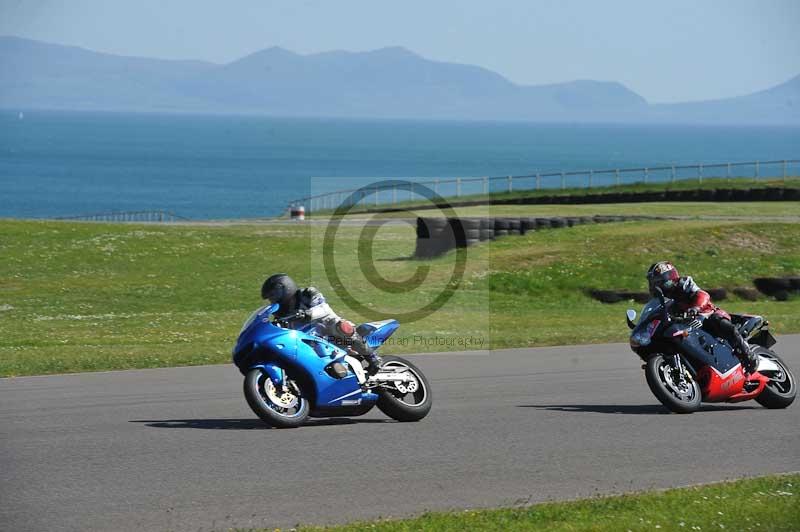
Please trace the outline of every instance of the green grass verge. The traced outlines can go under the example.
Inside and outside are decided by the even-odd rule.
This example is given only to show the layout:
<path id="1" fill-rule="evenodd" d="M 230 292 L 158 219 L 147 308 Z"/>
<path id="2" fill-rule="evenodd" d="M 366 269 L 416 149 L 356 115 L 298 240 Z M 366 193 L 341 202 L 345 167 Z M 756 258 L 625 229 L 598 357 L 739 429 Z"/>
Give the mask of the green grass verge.
<path id="1" fill-rule="evenodd" d="M 463 195 L 459 197 L 449 196 L 445 198 L 450 203 L 468 202 L 496 202 L 529 198 L 571 196 L 591 196 L 612 193 L 631 193 L 654 192 L 670 190 L 748 189 L 759 189 L 777 187 L 800 188 L 800 177 L 792 176 L 785 179 L 715 178 L 706 178 L 701 181 L 694 179 L 684 179 L 673 182 L 643 182 L 587 188 L 550 188 L 534 190 L 535 183 L 529 180 L 520 186 L 518 190 L 480 194 Z M 386 205 L 377 209 L 388 207 L 410 209 L 419 206 L 430 206 L 427 200 L 398 201 L 395 205 Z M 350 210 L 350 214 L 369 212 L 377 208 L 373 204 L 365 207 L 357 206 Z M 322 209 L 310 214 L 310 216 L 328 216 L 334 211 Z M 520 188 L 525 185 L 529 188 Z"/>
<path id="2" fill-rule="evenodd" d="M 381 226 L 372 249 L 376 271 L 388 280 L 411 279 L 420 268 L 429 270 L 425 280 L 416 291 L 389 293 L 372 285 L 361 271 L 357 251 L 364 242 L 361 226 L 344 225 L 337 237 L 335 259 L 342 284 L 365 306 L 353 311 L 329 283 L 320 258 L 322 226 L 296 224 L 226 225 L 144 225 L 19 221 L 0 221 L 0 375 L 4 376 L 217 363 L 226 362 L 242 321 L 260 304 L 259 287 L 266 275 L 287 270 L 301 283 L 319 286 L 339 313 L 355 321 L 364 321 L 375 309 L 394 316 L 417 310 L 447 287 L 456 256 L 454 252 L 431 261 L 408 260 L 414 249 L 414 228 L 404 223 Z M 586 296 L 587 288 L 643 290 L 645 270 L 655 259 L 670 259 L 705 287 L 750 286 L 753 277 L 797 274 L 800 270 L 800 224 L 783 222 L 692 221 L 614 223 L 541 231 L 468 248 L 463 280 L 449 301 L 423 320 L 405 320 L 384 353 L 399 353 L 568 344 L 626 340 L 623 309 L 638 304 L 602 304 Z M 754 303 L 733 298 L 721 304 L 728 310 L 757 312 L 768 317 L 777 333 L 800 332 L 800 297 L 779 303 L 764 297 Z"/>
<path id="3" fill-rule="evenodd" d="M 436 532 L 469 530 L 498 531 L 520 530 L 549 532 L 608 531 L 707 531 L 718 530 L 786 532 L 800 530 L 800 505 L 799 500 L 800 474 L 773 476 L 656 492 L 652 492 L 565 502 L 540 504 L 523 508 L 488 510 L 469 510 L 445 513 L 427 513 L 419 517 L 405 520 L 381 520 L 328 528 L 300 527 L 299 531 L 326 530 L 341 532 L 374 531 L 406 532 L 423 530 Z"/>

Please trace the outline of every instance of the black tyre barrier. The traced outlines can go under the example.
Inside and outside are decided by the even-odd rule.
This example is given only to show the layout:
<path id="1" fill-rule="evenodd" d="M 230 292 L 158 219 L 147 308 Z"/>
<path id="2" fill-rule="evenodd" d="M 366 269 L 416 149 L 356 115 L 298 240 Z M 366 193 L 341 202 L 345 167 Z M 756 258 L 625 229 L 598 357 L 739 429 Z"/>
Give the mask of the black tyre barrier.
<path id="1" fill-rule="evenodd" d="M 623 300 L 616 291 L 602 290 L 590 290 L 591 297 L 603 303 L 615 303 Z"/>
<path id="2" fill-rule="evenodd" d="M 467 240 L 479 240 L 480 238 L 480 234 L 481 230 L 479 229 L 467 229 L 464 233 L 464 238 Z"/>
<path id="3" fill-rule="evenodd" d="M 535 218 L 522 218 L 521 221 L 521 230 L 522 234 L 532 231 L 536 230 L 538 225 Z"/>
<path id="4" fill-rule="evenodd" d="M 785 188 L 783 191 L 783 201 L 800 201 L 800 188 Z"/>
<path id="5" fill-rule="evenodd" d="M 652 192 L 647 192 L 639 194 L 630 194 L 630 197 L 628 198 L 628 202 L 658 202 L 665 201 L 666 195 L 664 191 L 654 191 Z"/>
<path id="6" fill-rule="evenodd" d="M 756 288 L 759 292 L 772 297 L 779 301 L 785 301 L 789 299 L 790 295 L 800 293 L 800 277 L 796 276 L 789 276 L 781 278 L 770 278 L 766 277 L 753 279 Z"/>
<path id="7" fill-rule="evenodd" d="M 750 197 L 750 189 L 733 189 L 731 192 L 731 196 L 733 201 L 748 201 Z"/>
<path id="8" fill-rule="evenodd" d="M 416 228 L 416 246 L 414 256 L 420 258 L 428 258 L 437 256 L 456 248 L 461 248 L 476 244 L 481 241 L 493 240 L 498 237 L 523 234 L 534 229 L 555 228 L 563 228 L 588 223 L 603 223 L 636 220 L 664 219 L 656 216 L 603 216 L 535 218 L 471 218 L 467 219 L 451 218 L 432 218 L 418 217 Z M 798 290 L 792 286 L 800 285 L 800 277 L 792 277 L 794 285 L 787 285 L 788 281 L 781 285 L 782 289 L 787 291 Z M 626 299 L 635 299 L 639 295 L 625 292 L 621 298 Z M 726 294 L 721 297 L 715 295 L 714 299 L 723 300 Z M 781 294 L 773 297 L 789 297 Z"/>
<path id="9" fill-rule="evenodd" d="M 603 303 L 616 303 L 622 301 L 634 301 L 643 304 L 648 302 L 651 298 L 650 294 L 646 292 L 637 292 L 614 290 L 603 290 L 591 289 L 589 292 L 590 297 Z"/>
<path id="10" fill-rule="evenodd" d="M 494 227 L 495 231 L 500 230 L 506 230 L 506 231 L 510 229 L 510 225 L 508 219 L 506 218 L 495 218 L 494 221 Z"/>
<path id="11" fill-rule="evenodd" d="M 444 253 L 456 247 L 456 240 L 455 235 L 447 219 L 441 218 L 425 218 L 419 217 L 417 220 L 417 238 L 415 252 L 415 256 L 421 258 L 430 258 Z"/>
<path id="12" fill-rule="evenodd" d="M 768 201 L 782 201 L 783 197 L 784 189 L 780 188 L 770 188 L 765 190 L 764 194 L 764 198 Z"/>
<path id="13" fill-rule="evenodd" d="M 628 294 L 630 298 L 637 302 L 642 304 L 647 303 L 651 299 L 651 295 L 647 292 L 633 292 Z"/>
<path id="14" fill-rule="evenodd" d="M 728 189 L 716 189 L 715 200 L 721 202 L 732 201 L 732 190 Z"/>
<path id="15" fill-rule="evenodd" d="M 789 291 L 783 290 L 776 292 L 772 296 L 778 301 L 787 301 L 789 298 Z"/>
<path id="16" fill-rule="evenodd" d="M 742 287 L 738 287 L 733 289 L 733 293 L 740 298 L 749 301 L 755 301 L 759 299 L 760 294 L 758 290 L 752 288 Z"/>
<path id="17" fill-rule="evenodd" d="M 750 189 L 749 188 L 739 189 L 722 188 L 697 190 L 677 190 L 669 189 L 662 191 L 605 193 L 594 193 L 589 191 L 585 194 L 552 196 L 554 195 L 523 197 L 489 200 L 454 200 L 448 204 L 455 207 L 490 205 L 570 204 L 626 203 L 668 201 L 714 201 L 718 202 L 729 201 L 800 201 L 800 188 L 796 187 L 777 186 L 773 187 Z M 401 212 L 396 208 L 383 208 L 367 209 L 366 212 Z"/>
<path id="18" fill-rule="evenodd" d="M 727 299 L 727 290 L 724 288 L 713 288 L 705 290 L 711 296 L 712 300 L 717 301 L 721 301 Z"/>
<path id="19" fill-rule="evenodd" d="M 479 230 L 481 227 L 481 219 L 477 218 L 461 218 L 460 220 L 463 227 L 465 231 L 472 230 Z"/>
<path id="20" fill-rule="evenodd" d="M 715 189 L 707 189 L 705 190 L 700 190 L 697 195 L 699 201 L 716 201 L 717 194 Z"/>
<path id="21" fill-rule="evenodd" d="M 769 296 L 776 296 L 776 294 L 783 292 L 788 292 L 791 288 L 791 283 L 788 279 L 778 278 L 769 278 L 765 277 L 763 278 L 757 278 L 753 280 L 755 287 L 762 293 Z"/>

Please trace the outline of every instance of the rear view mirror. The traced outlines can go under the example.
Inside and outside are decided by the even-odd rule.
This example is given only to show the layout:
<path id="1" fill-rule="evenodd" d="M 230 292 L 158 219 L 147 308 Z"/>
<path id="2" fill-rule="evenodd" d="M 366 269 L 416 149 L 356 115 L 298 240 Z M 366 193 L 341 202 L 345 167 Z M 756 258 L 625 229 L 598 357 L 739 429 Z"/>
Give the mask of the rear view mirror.
<path id="1" fill-rule="evenodd" d="M 637 315 L 636 311 L 631 309 L 626 310 L 626 318 L 627 324 L 631 330 L 635 328 L 635 324 L 633 320 L 635 320 Z"/>

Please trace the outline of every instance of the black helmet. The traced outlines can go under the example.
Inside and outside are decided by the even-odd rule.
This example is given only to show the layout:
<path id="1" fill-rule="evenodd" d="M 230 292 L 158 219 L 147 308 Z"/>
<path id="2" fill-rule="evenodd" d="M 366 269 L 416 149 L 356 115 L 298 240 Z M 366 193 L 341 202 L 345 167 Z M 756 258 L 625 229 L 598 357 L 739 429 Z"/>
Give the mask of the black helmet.
<path id="1" fill-rule="evenodd" d="M 279 303 L 282 311 L 290 311 L 294 308 L 296 293 L 298 289 L 296 283 L 285 272 L 273 275 L 266 279 L 262 286 L 261 291 L 262 299 L 268 300 L 272 303 Z"/>

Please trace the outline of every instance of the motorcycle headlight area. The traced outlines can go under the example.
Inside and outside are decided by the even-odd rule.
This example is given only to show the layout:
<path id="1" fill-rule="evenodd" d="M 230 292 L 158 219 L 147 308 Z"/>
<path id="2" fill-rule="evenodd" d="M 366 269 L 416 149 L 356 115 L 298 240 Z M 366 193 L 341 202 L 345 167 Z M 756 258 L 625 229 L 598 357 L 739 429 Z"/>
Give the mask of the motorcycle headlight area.
<path id="1" fill-rule="evenodd" d="M 651 344 L 651 338 L 649 334 L 646 330 L 641 330 L 634 334 L 633 334 L 631 338 L 632 342 L 639 346 L 645 346 Z"/>

